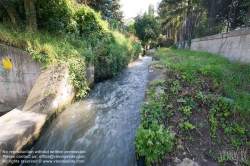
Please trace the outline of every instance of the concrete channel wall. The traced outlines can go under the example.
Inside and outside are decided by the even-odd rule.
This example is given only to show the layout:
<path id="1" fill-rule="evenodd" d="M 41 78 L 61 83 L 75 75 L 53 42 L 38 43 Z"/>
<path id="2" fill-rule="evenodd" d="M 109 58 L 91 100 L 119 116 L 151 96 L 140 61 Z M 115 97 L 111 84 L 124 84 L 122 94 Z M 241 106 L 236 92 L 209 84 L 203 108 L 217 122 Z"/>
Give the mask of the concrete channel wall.
<path id="1" fill-rule="evenodd" d="M 4 45 L 0 44 L 0 99 L 0 103 L 4 103 L 13 108 L 14 108 L 25 102 L 41 71 L 40 68 L 42 67 L 42 63 L 32 61 L 32 57 L 26 52 L 22 51 L 19 49 Z"/>
<path id="2" fill-rule="evenodd" d="M 40 70 L 42 64 L 32 61 L 30 55 L 17 49 L 1 45 L 0 54 L 3 62 L 2 63 L 0 75 L 2 80 L 1 89 L 2 92 L 5 96 L 0 95 L 2 100 L 6 102 L 14 103 L 21 98 L 18 96 L 25 97 L 21 99 L 26 100 L 24 106 L 20 106 L 0 117 L 0 166 L 5 166 L 10 164 L 14 160 L 14 156 L 18 154 L 18 152 L 28 150 L 39 137 L 56 116 L 58 114 L 62 111 L 64 107 L 72 101 L 75 95 L 75 91 L 73 85 L 70 84 L 69 77 L 69 64 L 58 64 L 49 67 L 45 70 Z M 86 78 L 88 86 L 92 86 L 94 83 L 94 66 L 90 64 L 86 69 Z M 25 96 L 22 96 L 23 89 L 25 89 Z M 22 78 L 16 77 L 21 73 Z M 13 156 L 10 158 L 6 158 L 3 156 Z M 13 84 L 13 80 L 17 80 Z M 9 91 L 13 91 L 13 93 L 9 93 Z M 10 83 L 6 83 L 7 80 Z M 14 104 L 18 106 L 18 103 Z"/>
<path id="3" fill-rule="evenodd" d="M 250 63 L 250 28 L 248 27 L 249 28 L 244 28 L 237 30 L 231 31 L 227 33 L 219 34 L 214 35 L 201 38 L 198 38 L 191 40 L 190 50 L 201 51 L 209 52 L 211 53 L 218 54 L 229 59 L 230 60 L 234 61 L 238 61 L 242 63 Z M 178 48 L 185 49 L 189 49 L 188 42 L 184 41 L 185 42 L 180 42 L 176 44 Z"/>
<path id="4" fill-rule="evenodd" d="M 29 150 L 30 146 L 38 139 L 41 134 L 50 123 L 55 117 L 62 109 L 64 107 L 71 102 L 75 94 L 73 86 L 69 82 L 69 73 L 68 64 L 58 65 L 52 66 L 42 71 L 35 83 L 24 106 L 25 107 L 19 107 L 15 109 L 0 117 L 0 165 L 3 166 L 10 164 L 11 159 L 7 160 L 4 156 L 8 155 L 13 156 L 17 154 L 16 152 L 25 150 Z M 14 153 L 9 153 L 10 151 L 14 151 Z"/>

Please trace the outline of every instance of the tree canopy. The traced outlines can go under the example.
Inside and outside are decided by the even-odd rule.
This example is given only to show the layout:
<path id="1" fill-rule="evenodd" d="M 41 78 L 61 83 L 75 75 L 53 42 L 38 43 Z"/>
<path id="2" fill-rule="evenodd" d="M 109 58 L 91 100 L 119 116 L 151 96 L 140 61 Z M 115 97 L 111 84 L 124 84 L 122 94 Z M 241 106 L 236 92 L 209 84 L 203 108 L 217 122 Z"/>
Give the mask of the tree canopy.
<path id="1" fill-rule="evenodd" d="M 156 40 L 160 34 L 161 33 L 161 29 L 159 21 L 158 21 L 154 15 L 154 11 L 152 7 L 152 5 L 150 5 L 149 8 L 148 13 L 144 13 L 143 15 L 139 15 L 135 18 L 134 27 L 136 32 L 136 36 L 141 40 L 143 45 L 145 45 L 151 43 L 151 42 Z"/>
<path id="2" fill-rule="evenodd" d="M 84 3 L 92 8 L 96 11 L 101 12 L 101 13 L 104 17 L 113 19 L 119 22 L 122 22 L 122 19 L 123 15 L 121 9 L 120 0 L 83 0 L 85 1 L 80 0 L 80 2 Z"/>
<path id="3" fill-rule="evenodd" d="M 33 0 L 23 0 L 21 5 L 24 9 L 24 11 L 26 18 L 25 22 L 26 28 L 28 31 L 32 31 L 36 30 L 37 24 L 36 18 L 36 14 L 35 1 Z M 0 3 L 7 12 L 13 24 L 17 27 L 18 27 L 22 26 L 22 22 L 20 17 L 12 2 L 13 1 L 5 0 L 0 0 Z"/>
<path id="4" fill-rule="evenodd" d="M 45 0 L 41 1 L 31 0 L 0 0 L 0 21 L 6 20 L 9 18 L 14 26 L 17 28 L 27 27 L 26 28 L 27 31 L 34 31 L 38 28 L 41 29 L 45 29 L 49 31 L 56 31 L 60 32 L 61 30 L 66 28 L 72 23 L 71 17 L 74 12 L 70 6 L 76 6 L 72 8 L 77 9 L 77 3 L 83 3 L 90 6 L 92 8 L 97 11 L 100 11 L 104 18 L 110 18 L 119 22 L 121 22 L 123 16 L 120 10 L 121 7 L 118 0 L 91 0 L 93 1 L 87 0 Z"/>
<path id="5" fill-rule="evenodd" d="M 200 37 L 218 33 L 225 31 L 225 27 L 229 27 L 230 29 L 234 29 L 242 26 L 248 24 L 250 16 L 250 7 L 249 0 L 162 0 L 159 5 L 158 12 L 164 33 L 168 35 L 168 37 L 180 38 L 185 38 L 185 40 L 189 40 L 195 37 Z"/>

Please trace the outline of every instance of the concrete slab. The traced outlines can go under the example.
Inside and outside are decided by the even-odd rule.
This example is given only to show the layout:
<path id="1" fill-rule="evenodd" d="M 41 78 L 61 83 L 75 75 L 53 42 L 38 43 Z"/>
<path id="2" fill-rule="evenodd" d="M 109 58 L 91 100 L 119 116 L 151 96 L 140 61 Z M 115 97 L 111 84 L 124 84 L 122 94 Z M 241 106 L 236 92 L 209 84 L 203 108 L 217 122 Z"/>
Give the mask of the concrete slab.
<path id="1" fill-rule="evenodd" d="M 4 95 L 0 95 L 0 110 L 0 166 L 11 165 L 10 161 L 7 160 L 3 161 L 3 151 L 12 151 L 14 155 L 23 150 L 27 150 L 37 139 L 51 122 L 56 115 L 60 113 L 67 104 L 71 103 L 75 95 L 75 90 L 69 79 L 69 64 L 56 64 L 47 68 L 46 70 L 40 71 L 40 64 L 35 64 L 29 59 L 30 57 L 19 56 L 19 53 L 13 52 L 9 53 L 10 48 L 8 46 L 4 53 L 0 54 L 0 58 L 3 56 L 13 61 L 13 68 L 12 70 L 3 69 L 0 62 L 0 75 L 8 75 L 9 80 L 4 80 L 5 84 L 0 90 Z M 90 65 L 86 68 L 87 74 L 87 78 L 86 78 L 88 86 L 94 83 L 94 65 Z M 18 90 L 12 93 L 13 98 L 8 97 L 10 88 L 11 90 Z M 25 85 L 20 88 L 16 84 L 16 83 Z M 12 109 L 21 104 L 25 106 Z M 31 66 L 26 65 L 30 60 L 32 64 Z M 17 75 L 23 76 L 20 78 L 16 78 Z M 1 117 L 1 112 L 6 113 Z M 11 99 L 7 101 L 4 97 Z M 20 64 L 14 63 L 20 61 Z M 24 66 L 22 62 L 26 62 Z M 32 67 L 36 68 L 37 70 L 33 69 Z M 17 58 L 21 58 L 21 60 Z"/>
<path id="2" fill-rule="evenodd" d="M 57 65 L 49 68 L 42 72 L 38 78 L 37 81 L 32 89 L 30 94 L 28 98 L 22 111 L 25 112 L 34 112 L 44 114 L 48 114 L 46 115 L 50 116 L 55 113 L 63 106 L 71 102 L 75 94 L 74 87 L 70 84 L 69 79 L 69 71 L 68 67 L 70 67 L 66 64 L 62 65 Z"/>
<path id="3" fill-rule="evenodd" d="M 6 165 L 3 162 L 3 151 L 17 151 L 21 150 L 24 146 L 30 143 L 30 141 L 35 140 L 38 136 L 43 127 L 43 126 L 46 121 L 46 115 L 32 112 L 22 112 L 22 107 L 19 107 L 15 109 L 4 115 L 0 118 L 0 130 L 1 128 L 0 137 L 0 165 L 2 166 Z"/>
<path id="4" fill-rule="evenodd" d="M 150 89 L 151 88 L 150 84 L 157 80 L 164 82 L 166 79 L 165 74 L 164 76 L 164 71 L 165 69 L 163 64 L 161 64 L 161 62 L 157 60 L 154 60 L 155 58 L 153 55 L 153 60 L 150 65 L 149 64 L 148 75 L 146 89 Z M 149 102 L 149 99 L 147 93 L 145 93 L 144 100 L 144 102 Z M 157 92 L 155 93 L 160 94 L 164 91 L 161 88 L 157 87 Z M 149 50 L 154 54 L 156 50 L 154 49 Z"/>
<path id="5" fill-rule="evenodd" d="M 15 109 L 0 117 L 0 166 L 9 163 L 7 162 L 3 163 L 2 156 L 3 151 L 14 151 L 16 152 L 24 150 L 28 147 L 33 144 L 33 143 L 52 120 L 62 109 L 64 107 L 71 102 L 75 94 L 74 92 L 74 88 L 69 82 L 69 69 L 67 64 L 63 65 L 58 65 L 50 67 L 41 73 L 32 89 L 28 98 L 24 106 Z M 16 153 L 12 154 L 15 155 Z"/>

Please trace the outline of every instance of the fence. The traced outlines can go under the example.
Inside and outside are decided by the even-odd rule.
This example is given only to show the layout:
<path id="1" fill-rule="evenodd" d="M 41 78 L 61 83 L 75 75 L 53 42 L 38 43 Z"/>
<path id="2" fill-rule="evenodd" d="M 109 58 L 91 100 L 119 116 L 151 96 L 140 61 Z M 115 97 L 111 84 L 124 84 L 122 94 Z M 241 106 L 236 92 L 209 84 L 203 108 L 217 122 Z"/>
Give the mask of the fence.
<path id="1" fill-rule="evenodd" d="M 174 37 L 175 42 L 190 41 L 195 38 L 198 38 L 215 34 L 228 32 L 232 30 L 239 29 L 245 27 L 250 27 L 250 0 L 203 0 L 200 4 L 193 8 L 193 10 L 188 14 L 182 16 L 182 20 L 178 27 L 174 29 L 173 27 L 168 30 L 168 37 Z"/>

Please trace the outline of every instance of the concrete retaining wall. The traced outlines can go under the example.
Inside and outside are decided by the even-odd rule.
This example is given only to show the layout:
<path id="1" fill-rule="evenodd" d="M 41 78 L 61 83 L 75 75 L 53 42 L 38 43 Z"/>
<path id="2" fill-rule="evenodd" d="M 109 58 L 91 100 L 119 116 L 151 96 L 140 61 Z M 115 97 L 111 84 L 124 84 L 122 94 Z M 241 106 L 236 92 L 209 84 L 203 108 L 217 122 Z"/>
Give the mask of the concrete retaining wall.
<path id="1" fill-rule="evenodd" d="M 10 106 L 14 108 L 25 102 L 40 73 L 40 69 L 42 65 L 43 64 L 33 61 L 32 60 L 31 56 L 26 52 L 22 51 L 19 49 L 7 46 L 0 44 L 0 98 L 0 102 L 5 103 L 9 106 Z M 4 67 L 4 63 L 8 63 L 8 59 L 12 66 L 9 68 L 5 66 Z"/>
<path id="2" fill-rule="evenodd" d="M 43 64 L 38 62 L 33 61 L 31 55 L 19 49 L 12 47 L 0 44 L 0 101 L 0 109 L 5 111 L 9 108 L 15 108 L 19 106 L 24 104 L 28 97 L 37 79 L 41 72 L 41 68 Z M 94 74 L 95 70 L 93 64 L 89 64 L 86 70 L 86 77 L 87 83 L 90 87 L 94 85 Z M 7 68 L 4 64 L 6 60 L 11 64 L 11 68 Z"/>
<path id="3" fill-rule="evenodd" d="M 69 66 L 66 64 L 57 64 L 59 65 L 49 67 L 41 73 L 36 82 L 22 110 L 24 112 L 28 112 L 26 111 L 41 113 L 46 114 L 50 116 L 57 109 L 66 103 L 68 103 L 68 100 L 72 100 L 75 94 L 73 84 L 72 86 L 69 82 Z"/>
<path id="4" fill-rule="evenodd" d="M 30 55 L 17 49 L 1 45 L 2 53 L 0 49 L 1 56 L 4 60 L 1 67 L 0 78 L 2 79 L 1 90 L 7 96 L 4 98 L 0 95 L 3 101 L 7 101 L 14 103 L 20 99 L 20 94 L 25 88 L 25 95 L 23 99 L 27 99 L 23 107 L 19 107 L 0 117 L 0 165 L 5 166 L 9 164 L 11 159 L 4 158 L 4 155 L 10 155 L 14 157 L 19 150 L 28 150 L 30 147 L 38 138 L 44 130 L 64 107 L 72 101 L 75 95 L 74 87 L 69 82 L 69 64 L 58 64 L 47 68 L 46 70 L 40 71 L 41 64 L 31 61 Z M 92 86 L 94 83 L 94 65 L 89 65 L 86 69 L 86 78 L 88 86 Z M 15 91 L 9 95 L 8 91 Z M 17 77 L 21 73 L 21 78 Z M 6 80 L 10 82 L 7 85 Z M 15 84 L 21 84 L 18 86 Z"/>
<path id="5" fill-rule="evenodd" d="M 86 80 L 87 84 L 90 88 L 93 87 L 95 82 L 94 77 L 95 71 L 94 64 L 92 63 L 90 63 L 86 69 Z"/>
<path id="6" fill-rule="evenodd" d="M 200 51 L 204 51 L 212 53 L 221 55 L 233 61 L 238 61 L 244 63 L 250 63 L 250 28 L 246 28 L 238 30 L 232 31 L 228 33 L 222 34 L 218 34 L 201 38 L 193 39 L 191 42 L 191 50 Z"/>
<path id="7" fill-rule="evenodd" d="M 62 109 L 64 107 L 71 102 L 75 95 L 74 88 L 69 82 L 69 66 L 66 64 L 57 64 L 59 65 L 52 66 L 41 72 L 23 108 L 17 108 L 4 115 L 0 119 L 0 129 L 1 127 L 0 136 L 0 165 L 7 165 L 9 162 L 2 156 L 7 155 L 16 155 L 16 153 L 10 154 L 2 153 L 5 151 L 14 151 L 27 150 L 39 136 L 43 132 L 46 127 L 56 116 Z"/>

